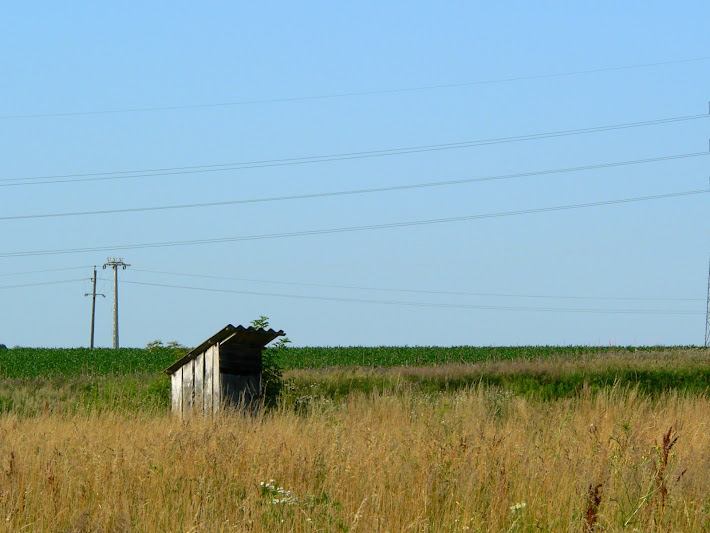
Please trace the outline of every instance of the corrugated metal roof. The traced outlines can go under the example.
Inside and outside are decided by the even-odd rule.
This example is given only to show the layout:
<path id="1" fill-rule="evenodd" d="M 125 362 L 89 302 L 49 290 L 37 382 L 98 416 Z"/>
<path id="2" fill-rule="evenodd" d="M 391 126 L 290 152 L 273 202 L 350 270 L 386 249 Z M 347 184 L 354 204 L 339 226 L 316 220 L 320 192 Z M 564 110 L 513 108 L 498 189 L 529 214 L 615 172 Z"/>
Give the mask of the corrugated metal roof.
<path id="1" fill-rule="evenodd" d="M 230 324 L 204 342 L 192 350 L 164 371 L 165 373 L 171 374 L 198 355 L 217 343 L 229 344 L 233 343 L 250 345 L 263 348 L 267 344 L 280 336 L 285 336 L 283 330 L 276 331 L 272 329 L 267 330 L 258 328 L 250 327 L 246 328 L 240 325 L 236 327 Z"/>

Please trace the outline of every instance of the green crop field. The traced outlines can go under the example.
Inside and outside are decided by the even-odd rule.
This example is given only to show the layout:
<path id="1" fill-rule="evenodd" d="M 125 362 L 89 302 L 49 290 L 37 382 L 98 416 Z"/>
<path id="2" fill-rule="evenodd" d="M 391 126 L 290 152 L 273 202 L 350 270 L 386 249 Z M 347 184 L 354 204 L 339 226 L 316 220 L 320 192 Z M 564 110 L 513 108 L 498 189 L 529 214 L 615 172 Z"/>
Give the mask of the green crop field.
<path id="1" fill-rule="evenodd" d="M 83 348 L 68 349 L 26 348 L 0 350 L 0 378 L 32 378 L 73 377 L 83 375 L 103 376 L 108 375 L 126 375 L 144 372 L 157 373 L 169 366 L 176 359 L 170 349 L 158 349 L 154 350 L 123 348 L 118 350 L 106 349 L 97 349 L 91 350 Z"/>
<path id="2" fill-rule="evenodd" d="M 532 360 L 560 357 L 575 359 L 592 355 L 600 355 L 612 353 L 643 353 L 663 351 L 675 352 L 680 350 L 693 349 L 692 347 L 605 347 L 583 346 L 541 346 L 493 347 L 459 346 L 453 347 L 319 347 L 285 348 L 279 357 L 284 369 L 319 369 L 335 367 L 385 367 L 408 366 L 427 366 L 457 363 L 465 364 L 523 359 Z"/>
<path id="3" fill-rule="evenodd" d="M 577 359 L 608 354 L 623 354 L 664 353 L 670 356 L 681 351 L 703 351 L 696 347 L 627 347 L 549 346 L 493 347 L 459 346 L 455 347 L 320 347 L 282 348 L 278 354 L 278 359 L 284 370 L 299 369 L 320 369 L 336 367 L 366 367 L 370 368 L 407 366 L 411 367 L 428 366 L 456 363 L 470 364 L 494 361 L 523 360 L 537 360 L 553 358 Z M 152 349 L 124 348 L 117 350 L 103 348 L 91 350 L 84 348 L 17 348 L 0 350 L 0 378 L 38 378 L 86 376 L 129 375 L 137 373 L 159 373 L 172 364 L 180 353 L 170 348 L 162 347 Z"/>

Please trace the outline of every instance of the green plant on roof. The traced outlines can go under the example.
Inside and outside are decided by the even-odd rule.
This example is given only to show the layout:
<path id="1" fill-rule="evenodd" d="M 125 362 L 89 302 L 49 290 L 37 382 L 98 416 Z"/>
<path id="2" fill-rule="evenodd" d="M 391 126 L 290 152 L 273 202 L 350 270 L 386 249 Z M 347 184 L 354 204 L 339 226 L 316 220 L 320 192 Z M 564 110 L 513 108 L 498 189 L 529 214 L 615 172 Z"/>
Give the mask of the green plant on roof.
<path id="1" fill-rule="evenodd" d="M 251 322 L 251 326 L 257 329 L 265 329 L 269 328 L 269 318 L 263 315 L 260 315 L 259 317 L 255 319 Z"/>

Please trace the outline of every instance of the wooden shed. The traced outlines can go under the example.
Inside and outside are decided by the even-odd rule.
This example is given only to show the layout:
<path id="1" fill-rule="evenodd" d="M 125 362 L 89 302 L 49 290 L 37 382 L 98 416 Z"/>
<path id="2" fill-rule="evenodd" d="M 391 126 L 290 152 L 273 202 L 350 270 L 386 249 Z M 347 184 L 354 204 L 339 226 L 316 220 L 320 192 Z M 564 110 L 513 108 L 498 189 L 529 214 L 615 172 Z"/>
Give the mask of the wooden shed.
<path id="1" fill-rule="evenodd" d="M 284 336 L 285 332 L 240 326 L 236 327 L 230 324 L 194 349 L 164 371 L 171 376 L 171 400 L 173 413 L 183 418 L 188 417 L 193 414 L 214 414 L 226 405 L 239 406 L 253 406 L 261 396 L 262 352 L 267 344 L 280 336 Z"/>

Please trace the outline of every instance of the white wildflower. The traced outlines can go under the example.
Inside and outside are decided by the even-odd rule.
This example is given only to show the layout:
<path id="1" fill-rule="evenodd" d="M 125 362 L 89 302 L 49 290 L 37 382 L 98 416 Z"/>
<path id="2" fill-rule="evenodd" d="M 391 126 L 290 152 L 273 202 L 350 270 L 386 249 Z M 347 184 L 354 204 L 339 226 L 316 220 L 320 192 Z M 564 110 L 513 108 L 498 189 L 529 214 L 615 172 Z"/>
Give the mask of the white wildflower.
<path id="1" fill-rule="evenodd" d="M 262 489 L 262 494 L 265 496 L 270 496 L 272 499 L 271 503 L 274 505 L 282 505 L 280 504 L 292 505 L 299 502 L 298 498 L 294 497 L 292 492 L 282 488 L 272 479 L 268 483 L 264 482 L 260 482 L 260 486 Z"/>

